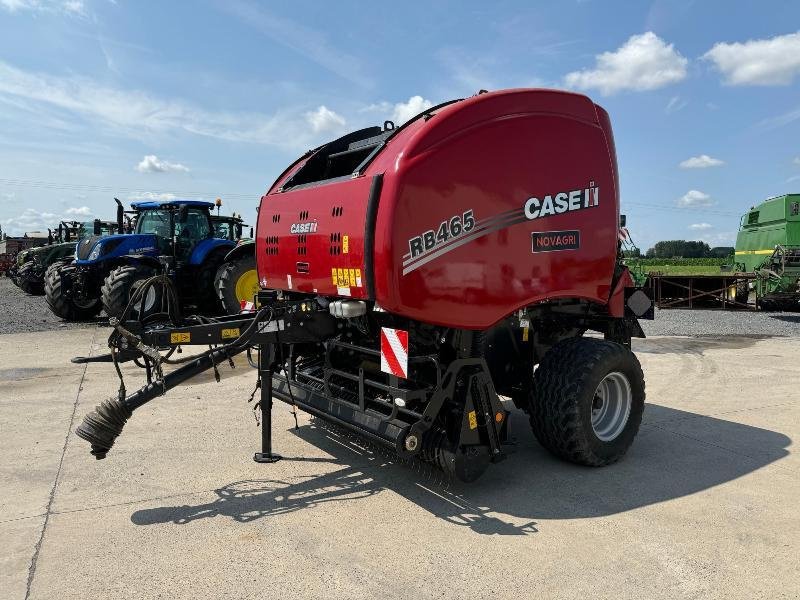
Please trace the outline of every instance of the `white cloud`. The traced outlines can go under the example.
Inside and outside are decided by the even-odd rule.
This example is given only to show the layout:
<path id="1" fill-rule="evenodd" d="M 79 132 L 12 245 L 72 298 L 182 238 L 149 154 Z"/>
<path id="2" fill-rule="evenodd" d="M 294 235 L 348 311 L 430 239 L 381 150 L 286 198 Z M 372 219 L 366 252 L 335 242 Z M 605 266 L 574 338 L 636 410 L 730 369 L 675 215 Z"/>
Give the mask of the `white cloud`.
<path id="1" fill-rule="evenodd" d="M 703 55 L 704 59 L 712 61 L 719 72 L 723 73 L 725 84 L 736 85 L 789 85 L 800 72 L 800 32 L 765 39 L 752 40 L 742 43 L 718 43 Z"/>
<path id="2" fill-rule="evenodd" d="M 0 0 L 0 6 L 11 13 L 21 12 L 25 11 L 47 13 L 45 12 L 56 13 L 60 12 L 80 16 L 86 16 L 86 10 L 85 3 L 81 0 Z"/>
<path id="3" fill-rule="evenodd" d="M 339 129 L 345 125 L 346 121 L 342 116 L 322 105 L 314 111 L 306 113 L 306 120 L 311 126 L 314 133 L 321 133 Z"/>
<path id="4" fill-rule="evenodd" d="M 177 196 L 172 193 L 166 193 L 143 192 L 141 193 L 136 193 L 128 196 L 128 201 L 156 200 L 159 201 L 174 200 Z"/>
<path id="5" fill-rule="evenodd" d="M 136 170 L 143 173 L 184 172 L 189 172 L 189 168 L 182 164 L 178 163 L 174 163 L 164 160 L 159 159 L 156 155 L 145 155 L 136 167 Z"/>
<path id="6" fill-rule="evenodd" d="M 705 231 L 713 228 L 712 224 L 707 223 L 703 222 L 701 223 L 696 223 L 689 225 L 689 229 L 697 231 Z"/>
<path id="7" fill-rule="evenodd" d="M 68 208 L 65 212 L 66 215 L 75 216 L 92 216 L 93 214 L 91 210 L 88 206 L 83 206 L 79 207 L 72 207 Z"/>
<path id="8" fill-rule="evenodd" d="M 369 105 L 360 110 L 362 112 L 373 112 L 378 113 L 387 117 L 399 126 L 420 113 L 432 107 L 434 103 L 418 95 L 409 98 L 408 102 L 399 102 L 394 104 L 386 101 Z"/>
<path id="9" fill-rule="evenodd" d="M 681 110 L 688 105 L 688 101 L 680 99 L 680 96 L 673 96 L 670 100 L 665 108 L 666 114 L 672 114 Z"/>
<path id="10" fill-rule="evenodd" d="M 48 212 L 41 212 L 32 208 L 27 208 L 19 216 L 10 218 L 3 221 L 3 229 L 7 234 L 12 236 L 21 235 L 27 232 L 40 231 L 46 232 L 48 227 L 52 228 L 57 225 L 59 219 L 58 215 Z"/>
<path id="11" fill-rule="evenodd" d="M 308 126 L 302 114 L 295 110 L 278 112 L 272 115 L 260 113 L 208 111 L 178 99 L 162 99 L 142 91 L 108 87 L 100 84 L 91 79 L 74 75 L 60 76 L 24 71 L 0 60 L 0 101 L 23 101 L 34 110 L 49 107 L 83 117 L 94 126 L 103 125 L 132 138 L 142 139 L 152 134 L 182 131 L 197 135 L 232 141 L 274 145 L 293 149 L 306 147 L 313 142 Z"/>
<path id="12" fill-rule="evenodd" d="M 800 108 L 798 108 L 777 116 L 765 119 L 756 124 L 755 129 L 763 131 L 767 131 L 786 126 L 800 119 Z"/>
<path id="13" fill-rule="evenodd" d="M 722 166 L 726 163 L 720 159 L 714 158 L 702 153 L 701 155 L 689 158 L 683 161 L 679 164 L 680 168 L 687 169 L 701 169 Z"/>
<path id="14" fill-rule="evenodd" d="M 793 164 L 800 166 L 800 156 L 796 157 L 792 160 Z"/>
<path id="15" fill-rule="evenodd" d="M 696 190 L 690 190 L 685 195 L 678 199 L 677 204 L 682 207 L 705 207 L 713 205 L 714 203 L 713 199 L 706 193 Z"/>
<path id="16" fill-rule="evenodd" d="M 667 44 L 653 32 L 632 36 L 629 40 L 614 52 L 605 52 L 596 56 L 596 68 L 568 73 L 564 78 L 567 86 L 579 89 L 598 89 L 604 96 L 625 90 L 643 91 L 657 89 L 681 81 L 686 77 L 688 60 L 675 50 L 673 44 Z"/>
<path id="17" fill-rule="evenodd" d="M 432 107 L 434 103 L 418 95 L 410 97 L 408 101 L 395 104 L 392 113 L 392 119 L 396 125 L 401 125 L 418 114 L 427 109 Z"/>

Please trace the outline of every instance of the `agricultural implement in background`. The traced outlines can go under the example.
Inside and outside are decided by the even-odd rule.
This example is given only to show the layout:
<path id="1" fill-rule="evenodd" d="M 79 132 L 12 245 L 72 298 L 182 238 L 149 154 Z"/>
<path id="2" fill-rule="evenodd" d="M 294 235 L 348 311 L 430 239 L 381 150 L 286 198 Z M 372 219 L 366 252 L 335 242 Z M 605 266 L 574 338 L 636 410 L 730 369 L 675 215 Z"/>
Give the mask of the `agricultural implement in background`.
<path id="1" fill-rule="evenodd" d="M 748 303 L 747 294 L 742 295 L 742 290 L 749 290 L 749 286 L 757 279 L 754 273 L 722 273 L 718 275 L 669 275 L 657 273 L 649 273 L 646 284 L 650 289 L 656 306 L 663 309 L 678 308 L 696 309 L 755 310 L 756 306 Z"/>
<path id="2" fill-rule="evenodd" d="M 241 220 L 233 219 L 225 230 L 225 238 L 217 238 L 210 211 L 213 203 L 191 200 L 171 200 L 163 202 L 152 201 L 132 203 L 135 226 L 134 233 L 87 237 L 76 246 L 74 260 L 55 263 L 46 272 L 45 289 L 48 305 L 57 316 L 69 320 L 79 320 L 94 317 L 104 310 L 108 316 L 120 316 L 137 287 L 154 275 L 165 274 L 175 282 L 181 307 L 193 306 L 199 313 L 218 316 L 222 310 L 214 285 L 216 273 L 225 262 L 225 257 L 236 245 L 230 237 L 238 230 L 241 234 Z M 151 293 L 139 308 L 144 312 L 167 312 L 166 300 L 156 295 L 157 291 L 151 287 Z M 119 202 L 117 220 L 121 225 L 124 216 L 123 207 Z M 215 217 L 218 229 L 227 218 Z"/>
<path id="3" fill-rule="evenodd" d="M 800 194 L 788 194 L 769 199 L 754 207 L 743 216 L 736 242 L 735 260 L 737 269 L 755 274 L 755 279 L 749 288 L 755 292 L 757 305 L 764 310 L 800 310 Z"/>
<path id="4" fill-rule="evenodd" d="M 145 369 L 147 384 L 129 395 L 122 380 L 117 397 L 104 402 L 85 418 L 75 433 L 89 442 L 96 458 L 105 458 L 133 411 L 207 369 L 216 371 L 237 354 L 257 347 L 263 449 L 253 457 L 260 462 L 273 462 L 270 413 L 274 397 L 381 446 L 400 457 L 421 460 L 462 481 L 471 481 L 504 457 L 510 413 L 499 397 L 507 395 L 526 415 L 539 442 L 554 454 L 581 465 L 600 466 L 615 462 L 628 450 L 639 428 L 645 401 L 643 373 L 630 347 L 631 337 L 644 337 L 637 318 L 652 318 L 652 300 L 635 285 L 618 249 L 619 201 L 615 151 L 608 114 L 583 95 L 543 90 L 513 90 L 479 95 L 430 108 L 398 128 L 390 122 L 348 134 L 304 155 L 284 171 L 261 199 L 257 227 L 258 308 L 249 314 L 210 318 L 181 315 L 174 280 L 162 275 L 144 281 L 113 325 L 108 355 L 74 359 L 78 362 L 137 362 Z M 136 309 L 152 290 L 171 299 L 169 315 L 144 315 Z M 200 354 L 173 358 L 177 346 L 207 346 Z"/>
<path id="5" fill-rule="evenodd" d="M 90 236 L 112 235 L 117 232 L 118 223 L 111 221 L 103 221 L 96 219 L 88 222 L 61 222 L 57 230 L 49 230 L 48 245 L 36 247 L 20 252 L 17 258 L 17 267 L 14 277 L 14 282 L 25 292 L 34 295 L 41 295 L 45 294 L 44 285 L 44 279 L 46 271 L 50 266 L 59 261 L 70 260 L 74 257 L 76 244 Z"/>
<path id="6" fill-rule="evenodd" d="M 723 309 L 800 310 L 800 194 L 790 194 L 772 198 L 751 209 L 742 218 L 735 248 L 735 263 L 728 270 L 712 275 L 669 275 L 649 272 L 646 285 L 651 289 L 656 305 L 660 308 Z"/>

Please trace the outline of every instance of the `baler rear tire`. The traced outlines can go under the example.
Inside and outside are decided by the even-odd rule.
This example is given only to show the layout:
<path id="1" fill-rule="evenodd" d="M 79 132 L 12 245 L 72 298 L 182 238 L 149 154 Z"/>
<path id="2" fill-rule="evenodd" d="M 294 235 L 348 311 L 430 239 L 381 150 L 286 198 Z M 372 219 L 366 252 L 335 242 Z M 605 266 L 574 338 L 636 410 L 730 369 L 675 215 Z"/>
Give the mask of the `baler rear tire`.
<path id="1" fill-rule="evenodd" d="M 617 461 L 624 455 L 634 440 L 641 422 L 645 399 L 645 387 L 643 374 L 637 358 L 629 349 L 617 343 L 598 339 L 578 337 L 560 341 L 547 352 L 536 370 L 530 400 L 530 420 L 533 431 L 539 442 L 554 455 L 578 464 L 590 466 L 603 466 Z M 592 423 L 592 412 L 598 397 L 600 384 L 610 377 L 620 376 L 626 380 L 630 394 L 630 403 L 627 419 L 613 439 L 601 440 Z"/>

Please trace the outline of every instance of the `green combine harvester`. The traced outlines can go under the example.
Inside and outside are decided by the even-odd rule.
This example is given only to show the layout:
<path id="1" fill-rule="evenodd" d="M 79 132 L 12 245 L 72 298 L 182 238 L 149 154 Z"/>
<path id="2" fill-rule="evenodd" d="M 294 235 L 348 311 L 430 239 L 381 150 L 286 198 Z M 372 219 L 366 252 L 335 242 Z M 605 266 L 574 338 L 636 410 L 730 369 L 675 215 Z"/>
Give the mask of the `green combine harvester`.
<path id="1" fill-rule="evenodd" d="M 769 199 L 751 209 L 742 218 L 735 248 L 736 271 L 757 274 L 750 285 L 756 292 L 756 300 L 761 310 L 800 310 L 800 194 L 787 194 Z M 751 289 L 737 289 L 737 299 L 746 298 Z"/>

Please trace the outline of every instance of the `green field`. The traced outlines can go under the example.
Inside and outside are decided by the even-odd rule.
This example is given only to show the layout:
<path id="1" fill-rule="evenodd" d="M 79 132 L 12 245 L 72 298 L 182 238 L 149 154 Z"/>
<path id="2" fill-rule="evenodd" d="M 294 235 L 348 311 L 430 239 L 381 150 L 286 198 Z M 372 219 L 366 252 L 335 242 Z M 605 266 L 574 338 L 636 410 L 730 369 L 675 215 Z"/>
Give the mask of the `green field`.
<path id="1" fill-rule="evenodd" d="M 657 272 L 667 275 L 717 275 L 721 273 L 719 266 L 704 266 L 693 265 L 689 266 L 675 265 L 657 265 L 649 264 L 644 266 L 644 273 Z"/>

